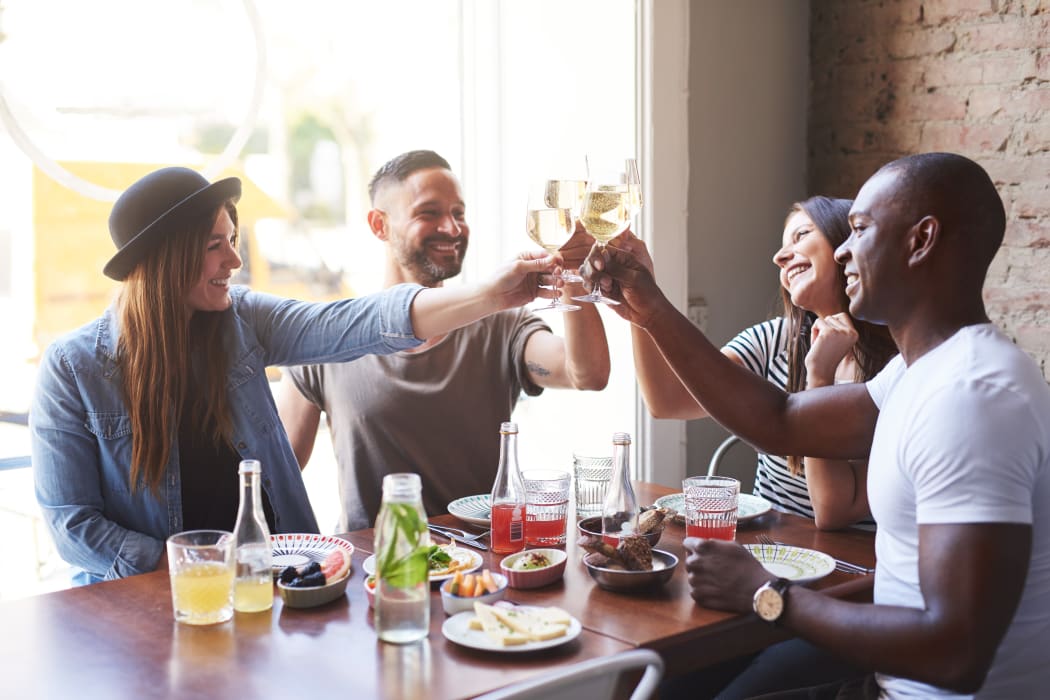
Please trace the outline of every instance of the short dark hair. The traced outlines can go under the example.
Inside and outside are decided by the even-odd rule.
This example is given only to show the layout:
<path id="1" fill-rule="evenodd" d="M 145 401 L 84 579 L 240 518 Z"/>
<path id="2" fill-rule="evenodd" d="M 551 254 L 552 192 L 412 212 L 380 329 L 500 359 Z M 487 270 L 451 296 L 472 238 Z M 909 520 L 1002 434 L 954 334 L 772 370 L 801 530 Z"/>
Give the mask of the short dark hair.
<path id="1" fill-rule="evenodd" d="M 879 171 L 894 171 L 908 197 L 915 201 L 913 215 L 920 216 L 930 214 L 936 215 L 943 223 L 966 234 L 962 237 L 986 267 L 991 262 L 1004 238 L 1006 221 L 1005 210 L 1002 200 L 989 174 L 977 162 L 956 153 L 931 152 L 907 156 L 884 165 Z"/>
<path id="2" fill-rule="evenodd" d="M 383 185 L 391 181 L 402 182 L 414 173 L 421 170 L 432 168 L 452 169 L 445 159 L 435 152 L 430 150 L 413 150 L 397 156 L 386 163 L 378 169 L 369 184 L 369 194 L 371 202 L 374 206 L 377 191 Z"/>

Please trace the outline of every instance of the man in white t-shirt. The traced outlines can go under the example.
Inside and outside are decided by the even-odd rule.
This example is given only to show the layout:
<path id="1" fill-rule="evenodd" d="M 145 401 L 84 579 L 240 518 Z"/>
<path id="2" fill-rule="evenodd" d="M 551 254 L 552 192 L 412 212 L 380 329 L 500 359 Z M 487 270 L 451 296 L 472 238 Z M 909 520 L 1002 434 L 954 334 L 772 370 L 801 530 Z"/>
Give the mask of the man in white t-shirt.
<path id="1" fill-rule="evenodd" d="M 687 538 L 687 565 L 693 598 L 706 607 L 756 614 L 875 673 L 822 691 L 830 697 L 927 698 L 931 697 L 1042 698 L 1050 686 L 1050 391 L 1035 363 L 989 322 L 982 300 L 983 280 L 1005 232 L 1005 211 L 989 175 L 973 161 L 954 154 L 932 153 L 906 157 L 883 166 L 861 189 L 850 212 L 851 236 L 835 253 L 845 268 L 851 315 L 888 326 L 902 353 L 868 384 L 829 387 L 788 395 L 730 362 L 669 304 L 628 246 L 591 256 L 591 280 L 623 303 L 613 309 L 648 332 L 689 390 L 720 423 L 761 449 L 778 454 L 803 454 L 848 460 L 869 455 L 868 494 L 877 527 L 874 605 L 840 601 L 771 577 L 739 544 Z"/>

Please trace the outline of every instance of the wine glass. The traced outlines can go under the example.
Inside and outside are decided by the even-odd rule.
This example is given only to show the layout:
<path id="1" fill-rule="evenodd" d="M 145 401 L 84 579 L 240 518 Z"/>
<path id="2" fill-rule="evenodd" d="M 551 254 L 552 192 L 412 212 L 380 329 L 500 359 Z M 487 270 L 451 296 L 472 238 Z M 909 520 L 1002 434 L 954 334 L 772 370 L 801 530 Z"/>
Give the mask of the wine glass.
<path id="1" fill-rule="evenodd" d="M 579 219 L 586 190 L 587 180 L 568 178 L 547 179 L 544 192 L 544 202 L 549 207 L 559 209 L 571 208 L 574 224 Z M 583 282 L 583 278 L 575 271 L 562 269 L 561 278 L 564 282 L 578 283 Z"/>
<path id="2" fill-rule="evenodd" d="M 575 230 L 577 218 L 570 206 L 561 206 L 567 203 L 558 197 L 558 187 L 552 185 L 563 181 L 544 180 L 532 184 L 529 189 L 526 222 L 526 230 L 530 238 L 550 253 L 555 253 L 571 238 Z M 531 310 L 540 311 L 553 310 L 562 312 L 579 310 L 581 306 L 564 303 L 553 297 L 547 305 L 535 307 Z"/>
<path id="3" fill-rule="evenodd" d="M 629 226 L 632 213 L 632 201 L 637 200 L 640 208 L 640 187 L 632 187 L 629 182 L 626 165 L 614 167 L 596 166 L 594 162 L 589 156 L 588 161 L 589 176 L 580 218 L 586 230 L 596 240 L 598 247 L 603 247 L 613 238 L 624 232 Z M 590 294 L 574 297 L 573 300 L 615 305 L 620 303 L 602 295 L 600 288 L 596 285 Z"/>

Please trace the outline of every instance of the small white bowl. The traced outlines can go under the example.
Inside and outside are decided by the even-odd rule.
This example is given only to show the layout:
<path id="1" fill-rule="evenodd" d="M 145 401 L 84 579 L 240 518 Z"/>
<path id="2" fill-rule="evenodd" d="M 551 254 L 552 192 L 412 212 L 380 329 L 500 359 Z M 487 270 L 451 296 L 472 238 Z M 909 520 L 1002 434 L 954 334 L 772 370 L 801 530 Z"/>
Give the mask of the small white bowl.
<path id="1" fill-rule="evenodd" d="M 365 591 L 368 602 L 369 608 L 374 608 L 375 602 L 375 591 L 374 586 L 369 586 L 369 581 L 374 580 L 374 576 L 370 575 L 367 575 L 363 580 L 362 584 Z"/>
<path id="2" fill-rule="evenodd" d="M 542 587 L 558 581 L 563 577 L 567 559 L 566 551 L 558 549 L 541 548 L 527 550 L 506 556 L 500 563 L 500 570 L 507 577 L 509 587 L 517 589 L 526 589 Z M 517 569 L 514 565 L 521 559 L 536 555 L 543 555 L 549 560 L 550 564 L 544 567 L 525 569 Z"/>
<path id="3" fill-rule="evenodd" d="M 451 594 L 449 590 L 453 579 L 444 580 L 440 588 L 442 603 L 445 613 L 450 616 L 465 611 L 474 611 L 474 602 L 481 602 L 487 604 L 491 604 L 504 598 L 508 585 L 507 577 L 499 573 L 492 572 L 491 576 L 498 587 L 496 591 L 483 594 L 479 596 L 467 597 Z"/>

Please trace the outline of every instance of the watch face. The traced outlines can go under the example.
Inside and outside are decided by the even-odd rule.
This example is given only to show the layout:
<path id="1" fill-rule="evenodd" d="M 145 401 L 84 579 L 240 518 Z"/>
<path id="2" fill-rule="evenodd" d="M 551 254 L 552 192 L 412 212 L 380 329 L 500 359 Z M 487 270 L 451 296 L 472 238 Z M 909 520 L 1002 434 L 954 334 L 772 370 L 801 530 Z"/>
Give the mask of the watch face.
<path id="1" fill-rule="evenodd" d="M 764 586 L 756 592 L 754 600 L 754 608 L 759 617 L 766 621 L 772 622 L 778 619 L 783 611 L 784 605 L 784 601 L 782 595 L 776 590 L 768 586 Z"/>

